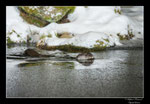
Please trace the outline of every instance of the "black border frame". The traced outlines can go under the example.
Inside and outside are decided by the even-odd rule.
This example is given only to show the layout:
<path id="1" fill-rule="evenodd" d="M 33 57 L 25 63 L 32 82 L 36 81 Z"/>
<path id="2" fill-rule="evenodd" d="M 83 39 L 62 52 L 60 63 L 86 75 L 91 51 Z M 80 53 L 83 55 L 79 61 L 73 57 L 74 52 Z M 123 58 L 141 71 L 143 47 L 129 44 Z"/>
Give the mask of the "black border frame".
<path id="1" fill-rule="evenodd" d="M 1 15 L 2 17 L 1 22 L 2 32 L 0 37 L 1 41 L 0 40 L 1 44 L 0 44 L 1 49 L 0 53 L 2 58 L 1 59 L 1 64 L 2 66 L 0 72 L 1 70 L 1 76 L 0 80 L 2 83 L 0 86 L 1 91 L 0 92 L 0 103 L 3 102 L 11 103 L 14 102 L 15 104 L 19 103 L 18 104 L 26 103 L 26 104 L 30 103 L 34 104 L 35 103 L 39 103 L 41 104 L 46 103 L 48 104 L 53 103 L 57 104 L 58 102 L 63 104 L 67 103 L 69 104 L 76 103 L 77 100 L 77 103 L 86 104 L 84 103 L 97 104 L 103 103 L 102 104 L 108 103 L 123 104 L 130 104 L 129 101 L 129 99 L 117 98 L 6 98 L 6 56 L 6 40 L 5 36 L 6 32 L 6 6 L 10 6 L 27 5 L 48 5 L 67 6 L 75 6 L 73 5 L 80 6 L 119 6 L 144 6 L 144 1 L 142 0 L 104 0 L 105 1 L 97 0 L 59 0 L 42 0 L 44 1 L 38 0 L 1 0 L 0 3 L 1 4 L 0 6 L 3 14 Z M 144 92 L 144 98 L 138 102 L 140 104 L 145 102 L 146 95 L 145 97 L 145 91 Z M 145 73 L 147 73 L 145 69 L 144 71 L 144 78 L 146 74 Z M 135 99 L 133 99 L 133 102 L 137 100 Z M 144 79 L 144 84 L 145 84 L 145 80 Z M 144 61 L 144 65 L 145 67 L 145 63 Z M 144 40 L 145 42 L 145 37 Z M 145 43 L 144 46 L 145 48 Z M 145 86 L 147 85 L 143 85 Z M 143 89 L 145 90 L 145 88 Z"/>

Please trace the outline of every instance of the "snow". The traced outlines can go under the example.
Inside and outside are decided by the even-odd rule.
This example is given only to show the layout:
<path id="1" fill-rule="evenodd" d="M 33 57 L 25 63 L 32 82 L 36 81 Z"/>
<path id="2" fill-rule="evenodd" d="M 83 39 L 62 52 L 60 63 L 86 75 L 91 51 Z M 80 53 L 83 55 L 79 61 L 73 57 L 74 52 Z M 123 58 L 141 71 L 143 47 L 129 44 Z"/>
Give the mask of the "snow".
<path id="1" fill-rule="evenodd" d="M 49 12 L 53 10 L 54 8 L 52 7 L 48 7 L 48 10 Z"/>
<path id="2" fill-rule="evenodd" d="M 26 33 L 26 29 L 28 28 L 28 24 L 24 23 L 23 19 L 19 16 L 19 11 L 17 11 L 16 7 L 15 7 L 10 6 L 6 8 L 6 30 L 7 32 L 6 33 L 12 32 L 12 30 L 16 30 L 14 31 L 17 32 L 15 33 L 13 32 L 10 37 L 12 41 L 17 42 L 25 40 L 27 34 Z M 22 39 L 18 38 L 16 33 L 21 34 L 19 35 L 21 35 Z"/>
<path id="3" fill-rule="evenodd" d="M 45 41 L 46 42 L 48 46 L 63 45 L 67 45 L 71 44 L 75 46 L 87 47 L 87 45 L 89 49 L 90 48 L 94 47 L 95 44 L 99 44 L 98 43 L 94 43 L 98 40 L 103 41 L 104 43 L 104 45 L 109 46 L 115 45 L 113 44 L 116 42 L 117 45 L 120 45 L 120 43 L 115 41 L 117 41 L 119 41 L 114 39 L 116 38 L 113 38 L 110 36 L 106 34 L 99 33 L 93 32 L 88 32 L 90 33 L 82 34 L 78 35 L 70 39 L 69 37 L 69 39 L 53 38 L 46 38 Z M 103 39 L 107 39 L 111 40 L 109 43 L 103 40 Z M 102 35 L 99 35 L 100 34 Z"/>
<path id="4" fill-rule="evenodd" d="M 57 13 L 56 16 L 61 15 L 63 14 L 61 13 Z"/>
<path id="5" fill-rule="evenodd" d="M 122 9 L 124 15 L 128 16 L 128 18 L 129 18 L 132 25 L 132 28 L 135 28 L 133 30 L 136 35 L 136 37 L 132 39 L 141 38 L 143 38 L 143 9 L 144 11 L 143 6 L 133 6 L 131 9 L 123 8 Z M 141 32 L 141 35 L 138 35 L 138 32 Z M 138 30 L 140 31 L 137 31 Z"/>
<path id="6" fill-rule="evenodd" d="M 51 14 L 52 19 L 55 15 L 56 14 Z"/>
<path id="7" fill-rule="evenodd" d="M 17 42 L 22 41 L 27 39 L 27 35 L 31 35 L 33 42 L 38 42 L 39 45 L 41 41 L 42 42 L 43 42 L 49 46 L 72 44 L 76 46 L 81 46 L 89 48 L 94 47 L 95 44 L 99 44 L 95 41 L 99 40 L 104 42 L 104 45 L 108 47 L 116 45 L 122 45 L 119 41 L 119 37 L 116 35 L 119 33 L 122 35 L 128 34 L 128 29 L 132 29 L 133 34 L 135 35 L 134 39 L 139 38 L 143 38 L 143 24 L 142 26 L 143 20 L 142 20 L 143 15 L 141 12 L 134 17 L 128 16 L 125 14 L 114 13 L 114 9 L 118 10 L 122 9 L 120 7 L 116 6 L 88 6 L 88 9 L 83 6 L 77 6 L 74 12 L 75 13 L 68 15 L 68 19 L 72 22 L 63 24 L 52 23 L 48 25 L 45 27 L 41 28 L 31 25 L 27 23 L 19 16 L 19 12 L 17 11 L 16 7 L 11 6 L 7 6 L 7 15 L 6 13 L 7 21 L 6 20 L 7 28 L 7 37 L 9 36 L 10 37 L 12 41 Z M 75 37 L 69 39 L 63 38 L 57 38 L 56 35 L 58 33 L 62 33 L 64 32 L 68 32 L 75 35 L 73 36 Z M 47 37 L 41 40 L 40 39 L 39 37 L 44 34 L 45 35 L 51 34 L 52 38 Z M 13 30 L 17 31 L 16 32 L 16 33 L 11 34 L 11 36 L 8 35 L 8 31 L 9 32 Z M 17 37 L 17 34 L 21 34 L 21 38 Z M 108 42 L 103 39 L 107 39 L 110 41 Z M 136 11 L 136 8 L 132 10 Z M 30 34 L 34 32 L 36 34 Z M 60 15 L 59 13 L 56 15 Z M 141 34 L 137 33 L 141 32 Z"/>

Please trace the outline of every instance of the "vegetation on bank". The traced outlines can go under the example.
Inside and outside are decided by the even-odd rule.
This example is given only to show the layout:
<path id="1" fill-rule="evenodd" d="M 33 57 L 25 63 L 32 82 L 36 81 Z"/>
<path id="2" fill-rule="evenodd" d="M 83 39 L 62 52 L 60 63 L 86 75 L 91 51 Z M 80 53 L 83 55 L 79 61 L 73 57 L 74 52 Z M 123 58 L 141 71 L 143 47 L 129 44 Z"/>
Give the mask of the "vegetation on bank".
<path id="1" fill-rule="evenodd" d="M 65 45 L 53 46 L 42 45 L 44 46 L 38 46 L 38 48 L 48 50 L 59 50 L 73 53 L 80 52 L 90 52 L 97 51 L 101 51 L 106 49 L 106 46 L 101 46 L 90 48 L 82 47 L 80 46 L 76 46 L 69 44 Z"/>
<path id="2" fill-rule="evenodd" d="M 120 9 L 116 9 L 115 7 L 114 12 L 120 14 L 121 16 L 122 13 Z"/>

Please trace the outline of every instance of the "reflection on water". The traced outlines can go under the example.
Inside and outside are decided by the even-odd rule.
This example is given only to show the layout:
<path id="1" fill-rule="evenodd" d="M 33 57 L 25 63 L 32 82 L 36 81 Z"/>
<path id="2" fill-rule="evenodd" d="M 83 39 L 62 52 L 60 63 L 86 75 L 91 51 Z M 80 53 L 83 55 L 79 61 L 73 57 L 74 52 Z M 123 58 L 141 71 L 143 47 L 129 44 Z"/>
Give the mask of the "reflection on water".
<path id="1" fill-rule="evenodd" d="M 49 65 L 56 67 L 60 67 L 64 69 L 66 68 L 69 69 L 74 69 L 74 62 L 66 62 L 52 61 L 39 61 L 35 62 L 27 62 L 19 63 L 17 66 L 21 68 L 21 67 L 24 68 L 36 66 L 40 67 L 42 65 L 47 66 L 51 66 Z"/>
<path id="2" fill-rule="evenodd" d="M 92 53 L 93 60 L 78 60 L 78 62 L 75 60 L 66 60 L 68 59 L 56 60 L 55 58 L 51 59 L 47 59 L 41 60 L 35 58 L 23 59 L 7 59 L 6 68 L 6 81 L 7 97 L 142 97 L 143 95 L 143 57 L 142 50 L 107 50 L 109 51 L 96 52 Z M 79 53 L 75 54 L 73 53 L 69 56 L 78 56 Z M 80 54 L 81 56 L 84 54 Z"/>
<path id="3" fill-rule="evenodd" d="M 94 59 L 89 59 L 87 60 L 78 60 L 79 63 L 85 66 L 90 66 L 94 61 Z"/>

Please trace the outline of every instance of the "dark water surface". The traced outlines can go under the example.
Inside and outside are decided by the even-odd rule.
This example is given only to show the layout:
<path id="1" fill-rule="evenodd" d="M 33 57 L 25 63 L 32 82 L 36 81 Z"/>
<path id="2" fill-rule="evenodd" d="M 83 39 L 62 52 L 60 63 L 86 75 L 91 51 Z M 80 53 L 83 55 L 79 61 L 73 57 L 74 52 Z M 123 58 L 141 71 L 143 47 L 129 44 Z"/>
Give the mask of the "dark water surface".
<path id="1" fill-rule="evenodd" d="M 108 50 L 100 52 L 96 52 L 92 53 L 95 59 L 91 64 L 87 66 L 74 60 L 69 60 L 62 58 L 57 60 L 55 57 L 47 59 L 41 60 L 38 58 L 6 59 L 6 93 L 7 97 L 143 97 L 143 76 L 144 78 L 143 71 L 144 73 L 143 62 L 144 57 L 143 54 L 143 50 L 138 49 L 136 50 Z M 14 53 L 19 55 L 21 53 L 27 48 L 22 46 L 21 47 L 17 46 L 19 47 L 7 48 L 7 56 Z M 54 51 L 50 53 L 54 53 L 60 56 L 64 56 L 62 55 L 68 54 L 75 57 L 78 53 L 66 53 L 59 51 Z"/>

